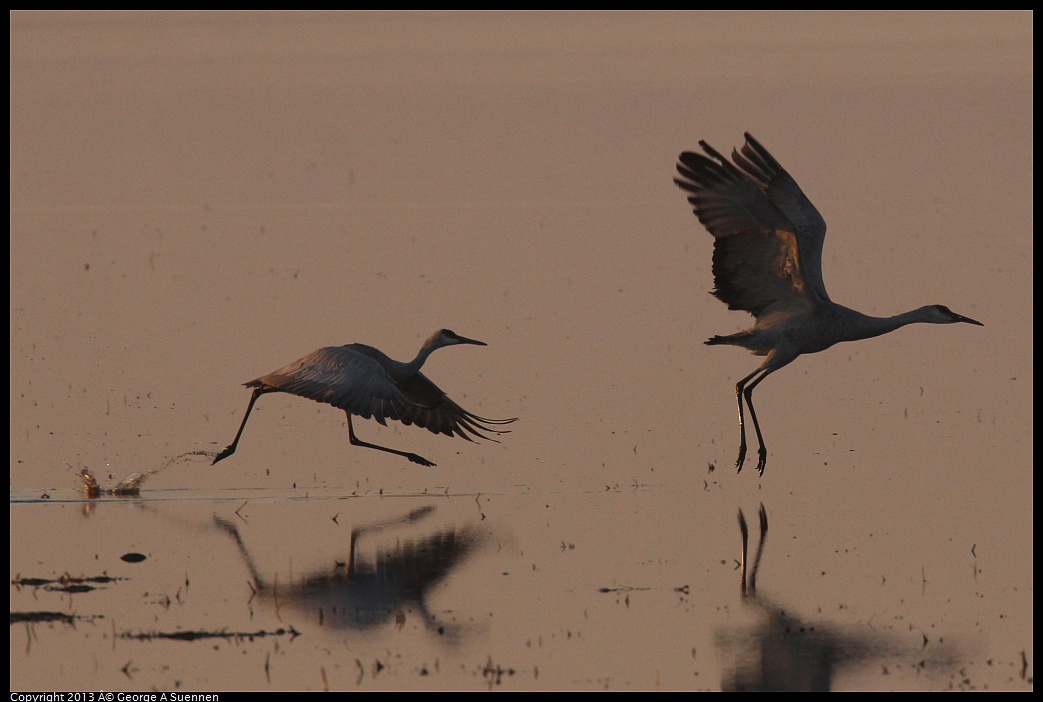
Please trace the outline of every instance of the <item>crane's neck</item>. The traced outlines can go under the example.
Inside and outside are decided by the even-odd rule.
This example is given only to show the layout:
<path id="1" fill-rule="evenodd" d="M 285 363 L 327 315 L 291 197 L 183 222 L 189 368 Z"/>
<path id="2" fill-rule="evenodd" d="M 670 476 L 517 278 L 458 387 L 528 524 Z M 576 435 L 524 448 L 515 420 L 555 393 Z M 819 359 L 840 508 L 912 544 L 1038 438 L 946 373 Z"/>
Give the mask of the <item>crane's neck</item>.
<path id="1" fill-rule="evenodd" d="M 849 341 L 870 338 L 886 334 L 913 323 L 921 323 L 930 321 L 925 314 L 925 308 L 921 308 L 889 317 L 875 317 L 863 314 L 853 310 L 847 311 L 857 317 L 857 324 L 845 325 L 847 333 L 841 341 Z"/>
<path id="2" fill-rule="evenodd" d="M 397 374 L 404 377 L 415 375 L 425 363 L 429 355 L 435 350 L 441 346 L 428 343 L 425 343 L 413 360 L 407 363 L 399 363 L 400 367 Z"/>

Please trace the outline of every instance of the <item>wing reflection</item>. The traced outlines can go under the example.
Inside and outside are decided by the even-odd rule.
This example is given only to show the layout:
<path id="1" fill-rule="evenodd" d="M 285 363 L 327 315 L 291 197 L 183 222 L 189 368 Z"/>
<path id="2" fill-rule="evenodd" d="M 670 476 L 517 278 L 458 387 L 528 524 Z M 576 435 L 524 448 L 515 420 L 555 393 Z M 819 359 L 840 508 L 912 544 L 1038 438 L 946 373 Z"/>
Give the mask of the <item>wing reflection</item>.
<path id="1" fill-rule="evenodd" d="M 459 627 L 442 622 L 428 610 L 427 600 L 431 590 L 470 555 L 482 541 L 482 534 L 473 527 L 446 528 L 422 537 L 397 539 L 393 546 L 380 547 L 373 556 L 359 557 L 357 544 L 367 535 L 393 527 L 418 521 L 434 511 L 433 505 L 412 511 L 403 517 L 353 528 L 350 541 L 348 561 L 330 568 L 310 571 L 287 585 L 274 577 L 270 580 L 262 576 L 235 525 L 219 516 L 214 516 L 215 524 L 234 539 L 250 571 L 258 593 L 274 602 L 277 607 L 289 606 L 317 617 L 321 625 L 360 631 L 371 630 L 392 622 L 402 627 L 409 611 L 417 611 L 429 630 L 452 639 L 460 635 Z"/>

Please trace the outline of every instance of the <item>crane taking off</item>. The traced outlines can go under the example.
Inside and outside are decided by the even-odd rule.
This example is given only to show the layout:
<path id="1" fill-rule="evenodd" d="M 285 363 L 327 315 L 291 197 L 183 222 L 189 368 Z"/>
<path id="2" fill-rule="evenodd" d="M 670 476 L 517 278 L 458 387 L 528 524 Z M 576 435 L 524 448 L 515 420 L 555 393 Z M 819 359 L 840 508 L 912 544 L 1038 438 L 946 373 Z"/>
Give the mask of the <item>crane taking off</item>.
<path id="1" fill-rule="evenodd" d="M 912 323 L 948 324 L 962 322 L 983 326 L 980 322 L 957 314 L 942 305 L 931 305 L 891 317 L 871 317 L 830 301 L 822 279 L 821 256 L 826 230 L 825 221 L 792 178 L 760 143 L 747 132 L 741 153 L 733 151 L 733 164 L 703 141 L 698 142 L 708 156 L 686 151 L 679 156 L 677 185 L 685 191 L 697 217 L 715 239 L 712 268 L 715 286 L 713 294 L 731 309 L 749 312 L 757 319 L 752 329 L 729 335 L 712 337 L 704 343 L 740 346 L 766 359 L 759 367 L 736 384 L 740 434 L 740 444 L 736 467 L 741 471 L 747 451 L 743 403 L 745 397 L 759 443 L 758 471 L 763 474 L 767 453 L 752 401 L 752 391 L 761 381 L 802 354 L 821 352 L 837 343 L 875 337 Z"/>
<path id="2" fill-rule="evenodd" d="M 492 441 L 497 440 L 485 434 L 505 434 L 507 430 L 495 428 L 514 422 L 517 418 L 489 419 L 467 412 L 419 371 L 428 356 L 437 349 L 456 344 L 487 345 L 483 342 L 459 336 L 446 328 L 427 338 L 414 360 L 407 363 L 394 360 L 371 346 L 359 344 L 322 348 L 283 368 L 244 384 L 254 389 L 241 425 L 233 442 L 215 457 L 212 465 L 234 454 L 255 402 L 264 393 L 285 392 L 328 404 L 346 412 L 350 443 L 402 456 L 415 463 L 425 466 L 436 465 L 422 456 L 361 441 L 354 435 L 352 414 L 368 419 L 372 418 L 384 426 L 388 418 L 451 436 L 455 434 L 472 442 L 472 436 Z"/>

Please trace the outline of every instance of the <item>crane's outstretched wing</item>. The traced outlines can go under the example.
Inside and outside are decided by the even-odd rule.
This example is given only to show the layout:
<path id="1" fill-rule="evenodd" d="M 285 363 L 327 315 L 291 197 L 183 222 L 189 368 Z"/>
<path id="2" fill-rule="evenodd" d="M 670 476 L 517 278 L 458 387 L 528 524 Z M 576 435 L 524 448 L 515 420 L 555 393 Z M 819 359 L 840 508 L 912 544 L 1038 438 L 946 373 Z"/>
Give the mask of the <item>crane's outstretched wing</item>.
<path id="1" fill-rule="evenodd" d="M 792 178 L 758 142 L 747 133 L 742 155 L 733 154 L 735 166 L 702 140 L 699 144 L 710 157 L 692 152 L 681 153 L 677 169 L 682 178 L 675 178 L 675 183 L 689 193 L 688 199 L 700 221 L 715 238 L 713 265 L 715 295 L 733 309 L 749 311 L 756 316 L 774 302 L 828 300 L 821 276 L 821 253 L 826 224 Z"/>
<path id="2" fill-rule="evenodd" d="M 262 387 L 294 394 L 330 405 L 367 419 L 371 418 L 384 425 L 388 419 L 425 428 L 434 433 L 459 436 L 472 441 L 471 435 L 495 441 L 484 433 L 506 433 L 494 426 L 516 421 L 483 418 L 466 411 L 454 402 L 435 384 L 420 373 L 406 380 L 396 382 L 376 357 L 381 352 L 361 345 L 322 348 L 281 369 L 245 384 L 249 387 Z"/>
<path id="3" fill-rule="evenodd" d="M 749 176 L 757 182 L 767 196 L 786 216 L 795 226 L 802 269 L 808 282 L 822 301 L 830 300 L 824 288 L 821 267 L 821 259 L 827 224 L 819 212 L 806 196 L 796 182 L 763 146 L 747 132 L 741 154 L 733 150 L 732 160 Z"/>
<path id="4" fill-rule="evenodd" d="M 376 359 L 349 346 L 321 348 L 283 368 L 249 382 L 245 386 L 268 388 L 297 395 L 333 406 L 364 418 L 372 418 L 386 426 L 386 419 L 400 420 L 410 412 L 411 401 L 398 387 Z"/>

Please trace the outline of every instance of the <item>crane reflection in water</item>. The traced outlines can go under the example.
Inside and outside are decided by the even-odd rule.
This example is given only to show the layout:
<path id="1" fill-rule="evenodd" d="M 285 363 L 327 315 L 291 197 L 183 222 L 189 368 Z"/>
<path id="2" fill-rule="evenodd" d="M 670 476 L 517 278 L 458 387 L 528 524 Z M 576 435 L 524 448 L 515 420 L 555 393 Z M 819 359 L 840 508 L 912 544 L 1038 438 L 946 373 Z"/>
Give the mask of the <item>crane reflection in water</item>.
<path id="1" fill-rule="evenodd" d="M 867 628 L 858 631 L 846 626 L 843 631 L 828 622 L 803 619 L 757 592 L 757 578 L 768 529 L 767 512 L 762 504 L 759 511 L 760 539 L 751 565 L 748 559 L 749 530 L 742 509 L 738 514 L 742 545 L 740 565 L 740 591 L 742 603 L 756 614 L 756 624 L 746 628 L 730 627 L 718 632 L 717 641 L 723 664 L 721 687 L 723 691 L 832 691 L 840 671 L 878 666 L 882 674 L 907 665 L 928 674 L 952 667 L 953 648 L 946 644 L 937 645 L 926 658 L 923 651 Z M 923 646 L 929 645 L 925 635 Z"/>
<path id="2" fill-rule="evenodd" d="M 392 546 L 381 547 L 371 557 L 359 557 L 358 542 L 368 535 L 387 529 L 420 521 L 434 511 L 435 506 L 426 506 L 412 511 L 405 516 L 353 528 L 350 539 L 348 561 L 326 568 L 310 571 L 288 583 L 275 577 L 267 578 L 261 574 L 237 527 L 222 517 L 214 515 L 216 525 L 234 540 L 249 570 L 256 592 L 275 603 L 277 607 L 289 606 L 298 611 L 313 615 L 320 625 L 359 631 L 373 630 L 391 622 L 402 628 L 411 610 L 419 614 L 426 629 L 452 641 L 461 633 L 459 625 L 443 622 L 429 610 L 427 601 L 431 591 L 472 554 L 483 541 L 483 533 L 475 527 L 447 527 L 416 538 L 398 537 Z"/>

